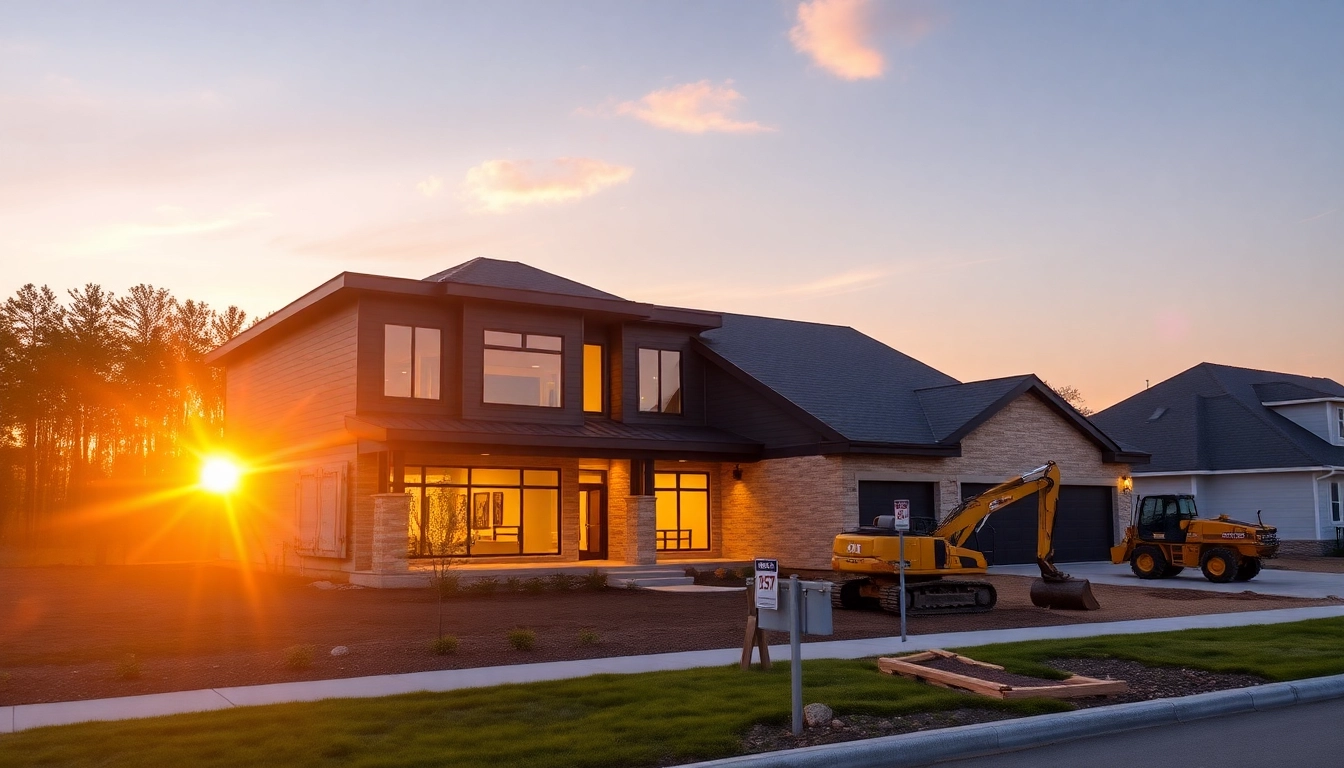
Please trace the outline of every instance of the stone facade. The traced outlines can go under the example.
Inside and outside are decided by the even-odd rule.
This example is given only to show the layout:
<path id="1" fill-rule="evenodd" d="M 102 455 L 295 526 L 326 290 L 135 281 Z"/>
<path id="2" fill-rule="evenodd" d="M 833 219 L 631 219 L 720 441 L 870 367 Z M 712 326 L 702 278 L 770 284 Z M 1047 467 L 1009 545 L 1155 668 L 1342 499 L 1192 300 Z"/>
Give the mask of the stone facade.
<path id="1" fill-rule="evenodd" d="M 865 480 L 901 480 L 938 483 L 937 510 L 940 517 L 959 503 L 961 482 L 998 482 L 1052 460 L 1058 464 L 1064 484 L 1110 486 L 1113 490 L 1113 509 L 1117 511 L 1114 535 L 1117 542 L 1128 519 L 1129 495 L 1120 491 L 1120 479 L 1129 474 L 1129 465 L 1103 462 L 1100 449 L 1061 416 L 1031 394 L 1023 394 L 962 440 L 962 456 L 948 458 L 857 455 L 815 456 L 770 460 L 743 467 L 743 481 L 729 481 L 722 495 L 721 518 L 725 534 L 723 556 L 736 559 L 772 555 L 791 567 L 829 568 L 831 542 L 836 533 L 859 525 L 858 482 Z"/>
<path id="2" fill-rule="evenodd" d="M 374 510 L 374 519 L 372 539 L 372 561 L 370 570 L 381 575 L 394 575 L 408 572 L 408 561 L 407 530 L 410 506 L 410 495 L 405 493 L 373 494 L 371 498 Z"/>
<path id="3" fill-rule="evenodd" d="M 627 496 L 625 506 L 623 560 L 629 564 L 650 565 L 656 563 L 658 556 L 655 550 L 656 501 L 654 496 Z"/>

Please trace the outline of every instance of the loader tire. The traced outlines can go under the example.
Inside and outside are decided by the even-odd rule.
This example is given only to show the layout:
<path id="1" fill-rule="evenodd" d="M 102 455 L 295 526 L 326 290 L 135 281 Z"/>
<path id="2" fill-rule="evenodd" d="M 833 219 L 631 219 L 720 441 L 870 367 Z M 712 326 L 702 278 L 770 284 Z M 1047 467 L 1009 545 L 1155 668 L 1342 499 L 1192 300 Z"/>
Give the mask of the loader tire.
<path id="1" fill-rule="evenodd" d="M 1130 562 L 1133 573 L 1141 579 L 1162 579 L 1168 571 L 1169 566 L 1160 548 L 1153 546 L 1140 546 L 1135 549 Z"/>
<path id="2" fill-rule="evenodd" d="M 1215 583 L 1227 583 L 1237 579 L 1239 556 L 1235 551 L 1227 548 L 1217 547 L 1206 552 L 1201 559 L 1201 569 L 1206 579 Z"/>
<path id="3" fill-rule="evenodd" d="M 1184 570 L 1184 566 L 1170 566 L 1162 578 L 1172 578 L 1180 574 Z"/>
<path id="4" fill-rule="evenodd" d="M 1235 580 L 1238 581 L 1249 581 L 1255 578 L 1260 572 L 1262 568 L 1262 562 L 1260 558 L 1246 558 L 1240 563 Z"/>

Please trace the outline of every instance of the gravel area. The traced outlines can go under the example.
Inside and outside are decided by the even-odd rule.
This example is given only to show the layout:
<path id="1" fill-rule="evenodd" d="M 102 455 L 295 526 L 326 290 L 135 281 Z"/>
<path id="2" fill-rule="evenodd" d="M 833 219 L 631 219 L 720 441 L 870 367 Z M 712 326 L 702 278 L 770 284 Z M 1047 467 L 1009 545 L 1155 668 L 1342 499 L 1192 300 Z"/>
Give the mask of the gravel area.
<path id="1" fill-rule="evenodd" d="M 460 597 L 443 603 L 444 632 L 460 639 L 456 654 L 438 656 L 427 648 L 437 631 L 438 606 L 431 590 L 316 589 L 311 580 L 209 566 L 157 566 L 0 568 L 0 705 L 145 694 L 166 691 L 522 663 L 736 647 L 741 644 L 746 608 L 745 593 L 685 594 L 625 590 Z M 910 618 L 909 631 L 914 634 L 1085 623 L 1334 604 L 1329 601 L 1191 591 L 1093 585 L 1103 610 L 1088 612 L 1047 611 L 1031 606 L 1027 577 L 989 576 L 1001 593 L 998 608 L 986 614 Z M 876 611 L 837 611 L 834 636 L 808 639 L 820 641 L 892 636 L 900 632 L 896 617 Z M 311 666 L 293 670 L 285 664 L 287 647 L 311 644 L 315 652 Z M 527 652 L 512 650 L 505 635 L 517 626 L 534 630 L 537 647 Z M 585 645 L 579 633 L 595 632 L 598 642 Z M 334 646 L 348 646 L 349 655 L 329 656 Z M 769 633 L 772 644 L 786 642 L 785 634 Z"/>
<path id="2" fill-rule="evenodd" d="M 742 742 L 743 752 L 754 753 L 841 742 L 1010 719 L 1017 715 L 978 707 L 974 703 L 981 697 L 966 693 L 967 707 L 953 710 L 888 717 L 838 713 L 832 727 L 807 728 L 800 737 L 794 737 L 789 728 L 775 725 L 758 725 L 749 730 Z M 1068 702 L 1079 709 L 1241 688 L 1270 682 L 1251 675 L 1215 673 L 1184 668 L 1150 667 L 1135 662 L 1111 659 L 1057 659 L 1048 661 L 1049 665 L 1061 670 L 1099 679 L 1121 679 L 1129 685 L 1129 693 L 1113 696 L 1072 699 Z M 1020 683 L 1002 680 L 1011 684 L 1041 684 L 1041 680 L 1005 673 L 998 674 L 1028 682 Z M 967 665 L 953 660 L 928 663 L 943 668 L 950 664 L 964 669 Z M 977 675 L 987 680 L 992 678 L 977 671 Z"/>

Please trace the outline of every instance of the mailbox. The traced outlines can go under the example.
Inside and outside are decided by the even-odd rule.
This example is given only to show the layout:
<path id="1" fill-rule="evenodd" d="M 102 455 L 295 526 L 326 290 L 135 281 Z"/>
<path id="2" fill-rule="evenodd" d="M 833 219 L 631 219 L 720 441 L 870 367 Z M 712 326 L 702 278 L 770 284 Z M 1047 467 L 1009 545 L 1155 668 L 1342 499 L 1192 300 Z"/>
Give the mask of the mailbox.
<path id="1" fill-rule="evenodd" d="M 801 629 L 804 634 L 817 635 L 832 635 L 832 624 L 831 583 L 824 581 L 798 581 L 803 596 L 801 602 L 802 612 Z M 758 609 L 758 626 L 762 629 L 787 632 L 791 630 L 789 613 L 794 602 L 791 593 L 792 581 L 780 579 L 778 583 L 779 594 L 778 598 L 779 610 Z"/>

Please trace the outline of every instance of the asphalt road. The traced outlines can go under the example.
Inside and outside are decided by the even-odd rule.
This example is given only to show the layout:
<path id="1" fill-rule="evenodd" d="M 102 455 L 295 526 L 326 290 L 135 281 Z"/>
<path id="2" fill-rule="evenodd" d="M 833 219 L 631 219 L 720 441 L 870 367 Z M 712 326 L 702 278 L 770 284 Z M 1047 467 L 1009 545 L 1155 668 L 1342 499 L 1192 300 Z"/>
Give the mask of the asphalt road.
<path id="1" fill-rule="evenodd" d="M 984 757 L 936 764 L 937 768 L 1068 768 L 1075 765 L 1090 768 L 1129 768 L 1164 765 L 1186 768 L 1271 768 L 1276 765 L 1297 768 L 1331 768 L 1344 765 L 1344 699 L 1321 703 L 1203 720 L 1192 723 L 1145 729 Z"/>

